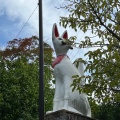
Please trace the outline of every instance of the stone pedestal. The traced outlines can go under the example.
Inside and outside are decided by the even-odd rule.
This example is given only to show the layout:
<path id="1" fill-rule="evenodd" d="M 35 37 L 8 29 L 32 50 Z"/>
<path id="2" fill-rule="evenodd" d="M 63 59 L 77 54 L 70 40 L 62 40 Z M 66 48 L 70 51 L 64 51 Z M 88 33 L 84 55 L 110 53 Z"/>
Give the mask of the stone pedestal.
<path id="1" fill-rule="evenodd" d="M 46 114 L 45 117 L 45 119 L 43 120 L 96 120 L 89 117 L 84 116 L 80 114 L 71 112 L 66 110 L 60 110 L 58 111 Z"/>

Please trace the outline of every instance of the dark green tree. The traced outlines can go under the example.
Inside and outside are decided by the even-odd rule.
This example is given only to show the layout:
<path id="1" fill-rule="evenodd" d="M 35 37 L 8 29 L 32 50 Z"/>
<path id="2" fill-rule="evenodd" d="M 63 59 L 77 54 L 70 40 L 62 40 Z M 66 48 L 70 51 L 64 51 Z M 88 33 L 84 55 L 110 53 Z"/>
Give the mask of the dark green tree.
<path id="1" fill-rule="evenodd" d="M 0 119 L 3 120 L 37 120 L 38 118 L 38 112 L 39 82 L 39 59 L 38 61 L 39 55 L 38 39 L 35 35 L 30 38 L 20 39 L 19 40 L 15 39 L 16 40 L 9 41 L 5 49 L 4 50 L 0 50 Z M 53 88 L 49 88 L 51 87 L 50 81 L 52 77 L 50 66 L 52 59 L 52 50 L 51 48 L 48 44 L 44 43 L 44 47 L 45 47 L 44 51 L 45 55 L 44 60 L 46 65 L 47 65 L 44 70 L 45 75 L 45 109 L 46 111 L 52 109 L 53 92 Z"/>
<path id="2" fill-rule="evenodd" d="M 120 109 L 120 103 L 119 102 L 117 103 L 106 103 L 108 104 L 102 103 L 104 104 L 98 105 L 96 106 L 97 110 L 94 110 L 93 113 L 93 117 L 98 119 L 101 120 L 119 120 L 120 118 L 120 113 L 119 115 Z"/>

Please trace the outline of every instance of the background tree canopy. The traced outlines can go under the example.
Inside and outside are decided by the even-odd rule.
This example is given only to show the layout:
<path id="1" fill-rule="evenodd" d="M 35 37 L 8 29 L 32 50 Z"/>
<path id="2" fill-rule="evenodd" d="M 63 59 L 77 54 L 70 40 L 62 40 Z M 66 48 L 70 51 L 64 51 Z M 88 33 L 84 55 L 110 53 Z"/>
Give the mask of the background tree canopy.
<path id="1" fill-rule="evenodd" d="M 118 0 L 67 0 L 65 6 L 63 6 L 59 7 L 69 11 L 69 16 L 67 17 L 61 17 L 60 22 L 62 26 L 66 27 L 68 26 L 72 28 L 76 31 L 79 29 L 83 31 L 84 32 L 90 31 L 91 33 L 95 37 L 92 37 L 86 36 L 84 40 L 80 42 L 79 46 L 80 48 L 89 47 L 93 47 L 97 46 L 96 50 L 87 51 L 85 55 L 88 56 L 89 59 L 86 61 L 83 60 L 86 66 L 85 72 L 89 72 L 90 74 L 82 77 L 75 76 L 74 75 L 75 79 L 72 85 L 77 89 L 86 93 L 91 97 L 91 101 L 93 102 L 97 101 L 97 103 L 105 102 L 119 102 L 120 100 L 120 47 L 120 1 Z M 83 88 L 80 88 L 79 83 L 81 79 L 84 77 L 86 84 Z"/>
<path id="2" fill-rule="evenodd" d="M 38 118 L 38 112 L 39 82 L 39 59 L 38 61 L 39 55 L 38 39 L 35 35 L 30 38 L 20 39 L 19 40 L 15 39 L 16 40 L 9 41 L 5 49 L 4 50 L 0 50 L 0 119 L 3 120 L 37 120 Z M 44 43 L 44 54 L 45 52 L 44 61 L 45 65 L 46 65 L 44 70 L 45 76 L 44 82 L 45 84 L 45 111 L 51 110 L 52 108 L 53 94 L 54 89 L 49 87 L 51 87 L 50 81 L 52 78 L 51 69 L 50 67 L 52 59 L 52 49 L 48 44 Z"/>
<path id="3" fill-rule="evenodd" d="M 99 120 L 119 120 L 120 118 L 120 113 L 119 115 L 120 109 L 120 103 L 119 102 L 117 103 L 106 103 L 108 104 L 102 103 L 101 105 L 97 106 L 96 107 L 93 113 L 93 117 Z"/>

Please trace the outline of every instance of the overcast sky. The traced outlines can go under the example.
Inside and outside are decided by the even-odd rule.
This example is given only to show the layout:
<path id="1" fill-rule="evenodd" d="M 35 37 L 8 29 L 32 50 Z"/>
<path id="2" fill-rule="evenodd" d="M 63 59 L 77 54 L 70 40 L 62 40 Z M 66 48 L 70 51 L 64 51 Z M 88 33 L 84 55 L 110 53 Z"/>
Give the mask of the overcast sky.
<path id="1" fill-rule="evenodd" d="M 0 46 L 1 48 L 5 46 L 8 41 L 11 40 L 15 39 L 16 37 L 19 38 L 31 37 L 33 35 L 37 35 L 37 37 L 39 33 L 38 28 L 38 7 L 35 11 L 36 6 L 37 8 L 38 0 L 0 0 Z M 60 16 L 68 16 L 69 14 L 68 12 L 63 9 L 59 9 L 55 8 L 58 7 L 66 2 L 65 0 L 43 0 L 43 35 L 44 41 L 48 43 L 52 46 L 51 34 L 52 32 L 52 27 L 54 23 L 57 23 L 60 34 L 62 34 L 65 29 L 61 26 L 59 26 L 59 22 Z M 83 49 L 79 49 L 75 48 L 75 49 L 71 51 L 70 50 L 68 54 L 72 61 L 74 61 L 76 58 L 83 57 L 83 53 L 87 50 Z M 76 36 L 77 34 L 78 40 L 82 40 L 86 34 L 87 35 L 91 33 L 84 33 L 80 30 L 79 30 L 76 32 L 70 28 L 67 28 L 68 32 L 68 36 Z M 21 32 L 19 35 L 19 33 L 24 24 L 26 23 L 29 17 L 30 17 L 28 22 Z M 33 15 L 32 13 L 34 11 Z M 32 14 L 31 18 L 30 16 Z"/>

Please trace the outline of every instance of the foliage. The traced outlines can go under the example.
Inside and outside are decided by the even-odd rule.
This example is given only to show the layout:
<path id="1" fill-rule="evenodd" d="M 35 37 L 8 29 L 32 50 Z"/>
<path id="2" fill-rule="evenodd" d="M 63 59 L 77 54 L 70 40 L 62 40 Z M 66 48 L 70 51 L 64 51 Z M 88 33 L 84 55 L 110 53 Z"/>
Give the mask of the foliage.
<path id="1" fill-rule="evenodd" d="M 120 118 L 120 113 L 119 115 L 120 109 L 120 103 L 119 102 L 117 103 L 112 103 L 102 104 L 98 106 L 97 107 L 98 110 L 93 111 L 94 117 L 95 118 L 99 119 L 100 120 L 119 120 Z"/>
<path id="2" fill-rule="evenodd" d="M 39 55 L 39 48 L 38 39 L 35 35 L 30 38 L 20 39 L 19 40 L 15 39 L 16 40 L 9 41 L 5 49 L 4 50 L 0 50 L 0 97 L 0 119 L 3 120 L 37 120 L 39 112 L 38 114 L 39 84 L 39 59 L 38 61 Z M 52 109 L 53 91 L 53 89 L 49 87 L 51 86 L 50 81 L 52 77 L 50 73 L 51 71 L 50 67 L 46 66 L 45 69 L 44 68 L 45 74 L 45 110 Z M 44 43 L 44 46 L 47 47 L 44 51 L 47 56 L 44 56 L 45 62 L 46 65 L 50 65 L 51 64 L 52 56 L 52 50 L 48 44 Z"/>
<path id="3" fill-rule="evenodd" d="M 37 118 L 38 110 L 38 69 L 37 64 L 28 64 L 25 58 L 23 63 L 23 59 L 18 59 L 13 62 L 11 61 L 5 61 L 1 60 L 0 65 L 1 70 L 0 72 L 0 76 L 1 89 L 0 87 L 1 94 L 1 98 L 0 96 L 1 102 L 0 106 L 1 110 L 0 112 L 1 114 L 1 120 L 13 120 L 20 119 L 20 118 L 28 120 L 29 119 L 31 120 Z"/>
<path id="4" fill-rule="evenodd" d="M 98 102 L 119 101 L 120 101 L 120 73 L 119 75 L 120 67 L 120 15 L 120 1 L 118 0 L 67 0 L 66 5 L 61 7 L 62 8 L 67 9 L 70 13 L 68 17 L 61 17 L 60 22 L 62 26 L 66 27 L 68 26 L 72 28 L 76 31 L 79 29 L 83 31 L 84 32 L 90 31 L 92 36 L 94 37 L 87 36 L 86 35 L 85 40 L 81 41 L 79 46 L 80 48 L 91 47 L 97 47 L 96 49 L 89 51 L 87 51 L 85 55 L 89 57 L 88 61 L 84 61 L 84 62 L 86 66 L 85 72 L 89 72 L 90 73 L 88 76 L 76 77 L 72 85 L 77 89 L 81 90 L 85 92 L 90 96 L 92 97 L 94 94 L 94 99 Z M 87 84 L 85 86 L 81 88 L 79 85 L 80 80 L 84 78 Z"/>

